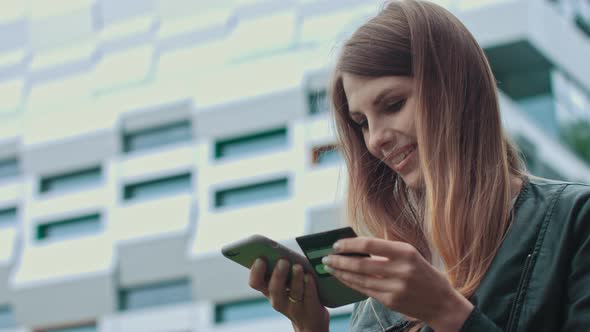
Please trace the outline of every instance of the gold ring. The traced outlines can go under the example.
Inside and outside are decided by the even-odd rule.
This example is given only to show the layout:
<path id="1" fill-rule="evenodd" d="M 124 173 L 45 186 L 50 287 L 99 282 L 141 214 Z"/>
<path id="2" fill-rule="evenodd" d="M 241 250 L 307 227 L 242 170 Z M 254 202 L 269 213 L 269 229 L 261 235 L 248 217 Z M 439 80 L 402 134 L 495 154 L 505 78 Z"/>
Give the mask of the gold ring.
<path id="1" fill-rule="evenodd" d="M 302 299 L 296 299 L 291 296 L 291 294 L 288 294 L 287 296 L 289 301 L 293 303 L 297 303 L 301 302 Z"/>

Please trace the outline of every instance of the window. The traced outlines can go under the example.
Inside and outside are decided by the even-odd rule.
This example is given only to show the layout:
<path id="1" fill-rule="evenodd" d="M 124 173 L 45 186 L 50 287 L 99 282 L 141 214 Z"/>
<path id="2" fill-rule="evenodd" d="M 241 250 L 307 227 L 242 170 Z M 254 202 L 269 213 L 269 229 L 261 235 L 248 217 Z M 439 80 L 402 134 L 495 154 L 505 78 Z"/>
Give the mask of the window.
<path id="1" fill-rule="evenodd" d="M 276 180 L 239 187 L 227 189 L 216 192 L 215 197 L 215 206 L 218 207 L 237 206 L 257 203 L 271 200 L 284 198 L 288 196 L 289 192 L 287 178 Z"/>
<path id="2" fill-rule="evenodd" d="M 330 322 L 329 331 L 334 332 L 344 332 L 349 331 L 351 315 L 350 313 L 345 313 L 347 314 L 342 314 L 332 315 L 330 318 Z"/>
<path id="3" fill-rule="evenodd" d="M 3 178 L 15 177 L 19 175 L 20 173 L 19 164 L 17 159 L 6 159 L 4 160 L 0 160 L 0 179 Z"/>
<path id="4" fill-rule="evenodd" d="M 322 90 L 312 91 L 308 94 L 308 105 L 310 114 L 317 114 L 324 113 L 328 112 L 329 108 L 326 89 Z"/>
<path id="5" fill-rule="evenodd" d="M 69 238 L 81 235 L 91 234 L 100 231 L 101 225 L 100 214 L 97 213 L 69 219 L 59 220 L 38 225 L 37 230 L 37 239 L 40 240 Z"/>
<path id="6" fill-rule="evenodd" d="M 16 224 L 17 222 L 17 208 L 8 208 L 6 209 L 0 209 L 0 228 L 4 227 L 5 226 L 11 226 Z"/>
<path id="7" fill-rule="evenodd" d="M 537 148 L 534 143 L 527 138 L 522 135 L 517 135 L 514 139 L 518 147 L 521 151 L 521 155 L 525 162 L 527 168 L 533 175 L 559 180 L 568 180 L 557 171 L 552 168 L 548 165 L 540 158 L 538 153 Z"/>
<path id="8" fill-rule="evenodd" d="M 554 67 L 552 63 L 528 41 L 521 40 L 515 42 L 488 47 L 485 51 L 488 58 L 499 88 L 518 104 L 521 110 L 548 134 L 558 137 L 559 132 L 558 123 L 555 112 L 555 103 L 552 89 L 551 72 Z"/>
<path id="9" fill-rule="evenodd" d="M 317 146 L 313 148 L 312 157 L 312 163 L 315 165 L 325 165 L 337 163 L 341 158 L 340 154 L 336 146 L 332 144 L 332 145 Z"/>
<path id="10" fill-rule="evenodd" d="M 125 289 L 119 290 L 119 309 L 124 311 L 172 304 L 190 302 L 192 299 L 192 292 L 189 280 L 179 280 Z"/>
<path id="11" fill-rule="evenodd" d="M 215 158 L 217 159 L 229 157 L 250 155 L 256 153 L 280 148 L 286 146 L 287 142 L 287 129 L 285 128 L 278 129 L 267 131 L 245 136 L 237 137 L 217 142 L 215 146 Z"/>
<path id="12" fill-rule="evenodd" d="M 16 324 L 13 313 L 10 307 L 6 306 L 0 306 L 0 329 L 17 327 L 16 326 Z"/>
<path id="13" fill-rule="evenodd" d="M 247 320 L 266 318 L 273 318 L 282 317 L 278 312 L 274 310 L 266 298 L 260 298 L 256 299 L 252 299 L 223 304 L 219 304 L 215 306 L 215 323 L 219 324 L 220 323 L 237 322 Z"/>
<path id="14" fill-rule="evenodd" d="M 89 324 L 87 325 L 76 326 L 72 327 L 60 328 L 45 329 L 39 332 L 96 332 L 97 330 L 96 325 L 94 324 Z"/>
<path id="15" fill-rule="evenodd" d="M 92 168 L 86 169 L 71 173 L 47 177 L 42 178 L 40 184 L 40 192 L 43 193 L 67 191 L 75 189 L 80 189 L 90 187 L 94 185 L 98 185 L 102 179 L 101 167 L 94 167 Z"/>
<path id="16" fill-rule="evenodd" d="M 187 173 L 153 180 L 126 185 L 124 189 L 124 199 L 129 200 L 146 199 L 181 193 L 191 192 L 191 174 Z"/>
<path id="17" fill-rule="evenodd" d="M 124 134 L 123 140 L 124 150 L 125 153 L 136 151 L 145 150 L 153 148 L 181 142 L 187 142 L 192 140 L 192 132 L 191 123 L 188 121 L 184 121 L 147 129 L 135 132 Z"/>

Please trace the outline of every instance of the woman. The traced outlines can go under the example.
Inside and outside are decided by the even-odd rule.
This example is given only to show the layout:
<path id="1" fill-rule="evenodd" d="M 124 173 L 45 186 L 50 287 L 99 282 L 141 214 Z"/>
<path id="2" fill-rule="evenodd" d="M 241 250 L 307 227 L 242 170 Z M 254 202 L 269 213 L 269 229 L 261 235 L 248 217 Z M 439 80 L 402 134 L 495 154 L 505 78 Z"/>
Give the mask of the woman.
<path id="1" fill-rule="evenodd" d="M 434 4 L 408 0 L 389 3 L 377 16 L 359 28 L 344 45 L 337 63 L 331 88 L 333 108 L 341 147 L 348 167 L 349 179 L 347 206 L 351 223 L 358 232 L 368 236 L 339 241 L 335 247 L 338 252 L 362 252 L 372 255 L 368 258 L 329 255 L 325 262 L 332 274 L 345 284 L 370 298 L 354 305 L 350 331 L 474 331 L 588 331 L 590 324 L 590 186 L 545 180 L 527 175 L 517 151 L 502 131 L 495 81 L 483 52 L 467 29 L 449 12 Z M 289 262 L 280 261 L 269 282 L 264 281 L 265 262 L 259 258 L 252 268 L 249 284 L 268 297 L 274 308 L 288 317 L 296 331 L 328 331 L 328 311 L 319 304 L 313 278 L 304 277 L 301 266 L 294 266 L 290 284 L 286 284 Z"/>

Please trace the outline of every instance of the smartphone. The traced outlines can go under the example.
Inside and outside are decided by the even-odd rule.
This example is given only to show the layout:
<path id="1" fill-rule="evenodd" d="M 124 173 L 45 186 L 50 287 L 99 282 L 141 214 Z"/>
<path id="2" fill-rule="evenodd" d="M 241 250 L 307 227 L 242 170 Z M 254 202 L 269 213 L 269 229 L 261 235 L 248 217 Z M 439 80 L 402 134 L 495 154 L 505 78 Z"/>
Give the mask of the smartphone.
<path id="1" fill-rule="evenodd" d="M 292 250 L 281 244 L 261 235 L 253 235 L 222 247 L 222 254 L 229 259 L 249 269 L 258 257 L 264 257 L 267 262 L 266 278 L 269 280 L 276 263 L 280 258 L 285 258 L 293 264 L 300 264 L 306 273 L 314 277 L 318 290 L 318 294 L 321 304 L 327 307 L 333 308 L 360 301 L 367 297 L 349 288 L 327 273 L 320 267 L 314 268 L 311 262 L 321 261 L 322 256 L 318 256 L 314 249 L 307 250 L 313 252 L 304 256 Z M 296 239 L 299 245 L 305 252 L 306 248 L 310 248 L 307 244 L 312 243 L 319 244 L 327 255 L 331 251 L 324 247 L 331 247 L 334 242 L 343 237 L 352 237 L 357 235 L 349 228 L 346 230 L 338 230 L 303 236 Z M 318 235 L 324 239 L 319 241 L 314 237 Z"/>
<path id="2" fill-rule="evenodd" d="M 313 274 L 311 266 L 305 257 L 298 253 L 281 244 L 261 235 L 253 235 L 243 239 L 224 246 L 221 251 L 224 256 L 237 263 L 249 269 L 251 268 L 255 260 L 259 257 L 264 257 L 267 263 L 266 266 L 267 270 L 265 276 L 266 280 L 270 280 L 271 275 L 275 265 L 279 259 L 284 258 L 288 260 L 291 264 L 300 264 L 306 273 Z M 290 282 L 291 272 L 290 271 L 286 282 Z"/>
<path id="3" fill-rule="evenodd" d="M 344 285 L 333 276 L 325 271 L 323 262 L 321 262 L 322 258 L 333 253 L 333 245 L 338 239 L 357 237 L 356 233 L 349 227 L 297 237 L 296 240 L 300 247 L 302 249 L 314 271 L 318 285 L 318 291 L 321 303 L 326 306 L 332 308 L 364 300 L 367 296 L 352 289 Z M 339 255 L 349 256 L 370 257 L 368 254 L 358 253 L 343 253 Z"/>

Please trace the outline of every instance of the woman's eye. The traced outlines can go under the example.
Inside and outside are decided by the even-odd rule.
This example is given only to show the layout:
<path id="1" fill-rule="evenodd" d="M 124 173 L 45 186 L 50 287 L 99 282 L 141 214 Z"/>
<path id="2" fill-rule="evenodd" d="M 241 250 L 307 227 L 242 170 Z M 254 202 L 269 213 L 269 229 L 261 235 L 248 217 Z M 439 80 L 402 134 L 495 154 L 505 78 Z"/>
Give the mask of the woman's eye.
<path id="1" fill-rule="evenodd" d="M 406 99 L 403 99 L 395 103 L 389 104 L 387 107 L 387 111 L 390 112 L 396 112 L 400 110 L 405 105 Z"/>
<path id="2" fill-rule="evenodd" d="M 356 127 L 360 129 L 364 129 L 368 127 L 368 122 L 366 119 L 358 122 L 355 121 L 354 123 Z"/>

